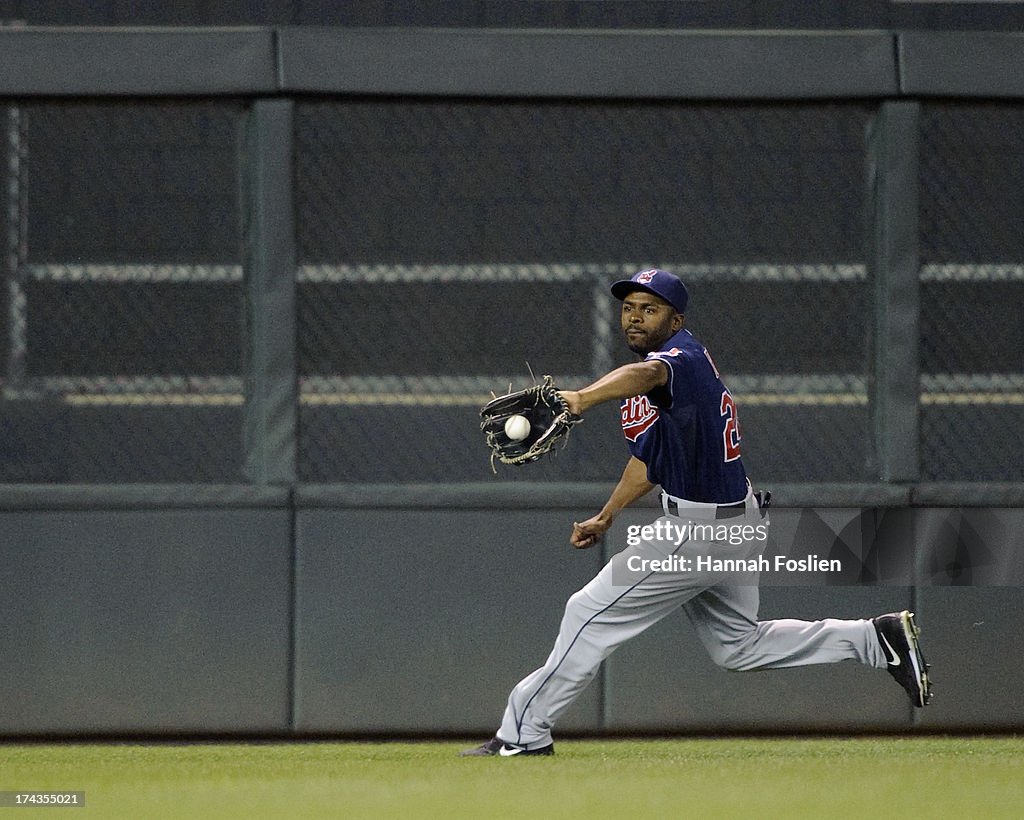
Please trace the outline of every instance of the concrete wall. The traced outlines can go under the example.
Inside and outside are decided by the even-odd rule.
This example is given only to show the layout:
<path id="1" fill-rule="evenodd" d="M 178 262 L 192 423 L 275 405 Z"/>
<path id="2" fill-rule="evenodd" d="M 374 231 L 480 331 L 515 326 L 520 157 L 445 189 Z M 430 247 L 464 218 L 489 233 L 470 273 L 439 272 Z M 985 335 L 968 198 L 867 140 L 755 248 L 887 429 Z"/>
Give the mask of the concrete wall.
<path id="1" fill-rule="evenodd" d="M 0 729 L 4 734 L 278 732 L 288 729 L 290 704 L 291 576 L 290 514 L 285 510 L 140 509 L 128 511 L 3 512 L 0 516 L 0 622 L 0 651 L 6 660 L 0 666 Z"/>
<path id="2" fill-rule="evenodd" d="M 108 487 L 106 504 L 65 493 L 59 504 L 9 497 L 0 518 L 0 656 L 0 735 L 91 734 L 407 735 L 411 733 L 485 733 L 494 729 L 511 685 L 542 662 L 555 636 L 565 599 L 595 574 L 605 559 L 599 551 L 574 552 L 565 541 L 572 521 L 594 510 L 606 488 L 547 488 L 547 497 L 497 485 L 486 492 L 434 493 L 394 488 L 314 488 L 287 499 L 193 497 L 152 488 L 150 503 Z M 886 505 L 859 510 L 841 507 L 816 517 L 839 522 L 816 533 L 812 543 L 876 572 L 874 579 L 761 579 L 761 618 L 867 617 L 907 607 L 917 611 L 938 695 L 924 712 L 911 709 L 902 691 L 883 673 L 853 664 L 741 674 L 724 672 L 712 664 L 683 616 L 671 616 L 615 653 L 560 727 L 567 731 L 812 731 L 1020 729 L 1024 718 L 1013 684 L 1020 671 L 1024 507 L 916 510 L 913 531 L 903 543 L 864 523 L 914 509 Z M 797 531 L 784 520 L 809 513 L 781 507 L 775 513 L 780 533 Z M 626 517 L 609 536 L 607 551 L 622 547 Z M 879 548 L 907 554 L 907 561 L 877 560 Z M 627 517 L 641 522 L 657 512 L 644 507 Z"/>

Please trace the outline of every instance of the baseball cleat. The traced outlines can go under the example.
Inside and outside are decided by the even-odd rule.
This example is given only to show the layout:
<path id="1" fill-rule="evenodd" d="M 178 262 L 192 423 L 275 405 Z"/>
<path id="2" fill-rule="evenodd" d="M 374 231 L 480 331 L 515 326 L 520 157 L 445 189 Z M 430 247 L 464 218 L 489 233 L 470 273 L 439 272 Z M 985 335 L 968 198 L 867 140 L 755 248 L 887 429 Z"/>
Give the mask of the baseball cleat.
<path id="1" fill-rule="evenodd" d="M 931 698 L 931 685 L 928 673 L 930 665 L 926 663 L 921 652 L 918 639 L 920 631 L 911 612 L 906 610 L 875 617 L 873 621 L 878 641 L 887 659 L 887 670 L 906 691 L 915 707 L 922 707 L 928 704 Z"/>
<path id="2" fill-rule="evenodd" d="M 460 752 L 460 756 L 465 757 L 501 756 L 505 757 L 539 755 L 554 755 L 554 744 L 549 744 L 543 747 L 531 749 L 506 743 L 496 736 L 480 746 Z"/>

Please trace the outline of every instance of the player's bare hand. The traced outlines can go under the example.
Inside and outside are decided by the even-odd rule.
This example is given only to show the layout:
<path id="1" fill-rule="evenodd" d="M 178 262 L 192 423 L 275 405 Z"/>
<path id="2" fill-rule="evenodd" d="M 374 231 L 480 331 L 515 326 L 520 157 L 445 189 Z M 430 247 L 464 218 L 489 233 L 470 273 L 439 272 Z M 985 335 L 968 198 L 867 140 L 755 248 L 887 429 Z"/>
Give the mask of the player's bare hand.
<path id="1" fill-rule="evenodd" d="M 612 523 L 599 516 L 595 516 L 583 522 L 574 522 L 570 542 L 574 548 L 579 549 L 589 548 L 599 543 Z"/>

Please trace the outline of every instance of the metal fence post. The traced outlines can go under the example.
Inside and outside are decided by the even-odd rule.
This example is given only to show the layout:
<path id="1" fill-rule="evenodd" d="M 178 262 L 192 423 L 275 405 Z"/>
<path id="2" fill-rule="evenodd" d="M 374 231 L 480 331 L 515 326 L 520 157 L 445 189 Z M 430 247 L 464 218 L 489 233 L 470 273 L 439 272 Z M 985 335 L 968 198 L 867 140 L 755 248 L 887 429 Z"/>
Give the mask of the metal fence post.
<path id="1" fill-rule="evenodd" d="M 869 126 L 867 144 L 868 211 L 866 260 L 873 287 L 870 410 L 873 466 L 879 480 L 896 483 L 917 481 L 919 477 L 919 306 L 918 155 L 920 103 L 912 101 L 883 101 Z"/>
<path id="2" fill-rule="evenodd" d="M 245 475 L 253 483 L 291 485 L 296 481 L 298 400 L 295 299 L 296 252 L 292 194 L 293 104 L 291 100 L 255 100 L 247 119 L 244 143 L 244 193 L 243 197 L 246 287 L 245 419 L 244 423 Z"/>

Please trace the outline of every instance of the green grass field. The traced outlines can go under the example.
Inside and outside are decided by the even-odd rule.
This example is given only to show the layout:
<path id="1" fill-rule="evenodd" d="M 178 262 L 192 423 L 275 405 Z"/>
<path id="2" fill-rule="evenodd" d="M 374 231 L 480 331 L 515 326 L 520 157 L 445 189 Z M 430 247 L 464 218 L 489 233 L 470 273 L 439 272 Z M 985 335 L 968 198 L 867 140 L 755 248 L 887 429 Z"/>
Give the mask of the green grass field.
<path id="1" fill-rule="evenodd" d="M 988 818 L 1024 816 L 1024 738 L 886 737 L 821 739 L 786 738 L 560 741 L 555 758 L 463 759 L 456 754 L 466 743 L 265 743 L 0 745 L 0 790 L 85 790 L 86 808 L 33 808 L 28 816 L 128 818 L 191 817 L 511 817 L 877 818 Z M 20 808 L 0 809 L 0 816 L 22 816 Z"/>

